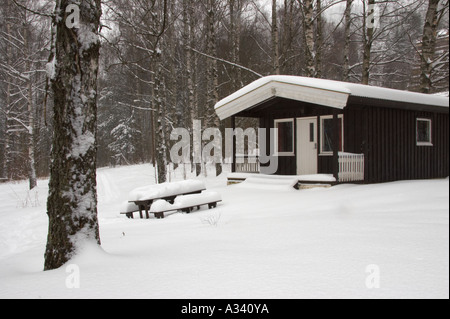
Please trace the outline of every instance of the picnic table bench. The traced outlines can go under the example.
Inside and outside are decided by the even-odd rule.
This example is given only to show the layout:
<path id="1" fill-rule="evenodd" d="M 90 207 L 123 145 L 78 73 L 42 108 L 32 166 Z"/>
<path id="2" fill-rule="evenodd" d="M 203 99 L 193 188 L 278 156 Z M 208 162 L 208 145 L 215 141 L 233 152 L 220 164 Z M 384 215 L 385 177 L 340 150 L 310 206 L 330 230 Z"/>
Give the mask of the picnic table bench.
<path id="1" fill-rule="evenodd" d="M 222 201 L 220 194 L 215 192 L 207 191 L 203 191 L 202 193 L 196 194 L 184 195 L 177 197 L 173 203 L 170 203 L 164 200 L 159 200 L 153 203 L 153 204 L 149 212 L 154 214 L 157 219 L 164 218 L 164 213 L 171 211 L 177 211 L 179 210 L 183 212 L 188 213 L 192 212 L 195 207 L 199 210 L 202 205 L 208 205 L 209 209 L 217 207 L 217 203 Z"/>
<path id="2" fill-rule="evenodd" d="M 121 214 L 125 214 L 129 218 L 134 218 L 133 213 L 139 212 L 141 220 L 143 217 L 143 213 L 145 210 L 145 215 L 148 220 L 149 216 L 149 211 L 154 201 L 163 200 L 169 203 L 173 204 L 177 196 L 198 194 L 207 189 L 202 181 L 194 180 L 185 180 L 185 181 L 166 183 L 137 188 L 130 192 L 128 201 L 124 203 L 121 209 Z"/>

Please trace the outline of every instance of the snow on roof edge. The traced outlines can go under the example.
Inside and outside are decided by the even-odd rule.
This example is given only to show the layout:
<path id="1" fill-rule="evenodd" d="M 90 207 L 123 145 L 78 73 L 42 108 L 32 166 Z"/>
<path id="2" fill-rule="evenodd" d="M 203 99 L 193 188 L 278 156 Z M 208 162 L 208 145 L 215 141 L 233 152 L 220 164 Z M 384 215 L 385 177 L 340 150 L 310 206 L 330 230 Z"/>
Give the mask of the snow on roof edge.
<path id="1" fill-rule="evenodd" d="M 277 82 L 300 86 L 333 91 L 349 94 L 353 96 L 386 100 L 434 106 L 449 108 L 449 99 L 444 96 L 420 93 L 367 85 L 331 80 L 285 75 L 273 75 L 261 78 L 251 83 L 216 103 L 215 108 L 216 110 L 238 99 L 242 96 L 249 93 L 266 84 L 272 82 Z"/>

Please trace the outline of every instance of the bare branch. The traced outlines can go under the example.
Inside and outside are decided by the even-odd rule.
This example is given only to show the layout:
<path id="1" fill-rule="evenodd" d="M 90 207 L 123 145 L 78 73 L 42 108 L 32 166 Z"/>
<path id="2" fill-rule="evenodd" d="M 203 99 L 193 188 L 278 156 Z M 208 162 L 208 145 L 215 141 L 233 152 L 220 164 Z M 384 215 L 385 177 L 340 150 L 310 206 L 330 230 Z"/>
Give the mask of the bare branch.
<path id="1" fill-rule="evenodd" d="M 260 74 L 255 71 L 243 66 L 226 60 L 216 57 L 206 54 L 195 49 L 191 47 L 186 47 L 189 49 L 194 52 L 198 54 L 206 57 L 212 59 L 228 64 L 242 69 L 251 73 L 252 73 L 260 78 L 264 76 Z"/>

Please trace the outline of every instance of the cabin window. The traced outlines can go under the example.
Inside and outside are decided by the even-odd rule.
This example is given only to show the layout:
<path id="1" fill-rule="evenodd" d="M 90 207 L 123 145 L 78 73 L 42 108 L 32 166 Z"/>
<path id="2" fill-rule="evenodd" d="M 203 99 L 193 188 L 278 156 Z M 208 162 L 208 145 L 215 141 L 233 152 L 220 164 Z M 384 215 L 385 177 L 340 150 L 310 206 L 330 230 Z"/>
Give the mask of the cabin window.
<path id="1" fill-rule="evenodd" d="M 322 116 L 321 119 L 321 140 L 320 155 L 333 155 L 333 116 Z M 339 125 L 339 152 L 342 152 L 344 144 L 343 137 L 344 137 L 343 130 L 343 115 L 338 115 Z"/>
<path id="2" fill-rule="evenodd" d="M 417 118 L 416 123 L 416 145 L 419 146 L 432 146 L 432 123 L 430 119 Z"/>
<path id="3" fill-rule="evenodd" d="M 281 120 L 275 120 L 275 128 L 276 136 L 275 135 L 276 146 L 275 148 L 278 156 L 289 156 L 294 155 L 294 119 L 283 119 Z"/>

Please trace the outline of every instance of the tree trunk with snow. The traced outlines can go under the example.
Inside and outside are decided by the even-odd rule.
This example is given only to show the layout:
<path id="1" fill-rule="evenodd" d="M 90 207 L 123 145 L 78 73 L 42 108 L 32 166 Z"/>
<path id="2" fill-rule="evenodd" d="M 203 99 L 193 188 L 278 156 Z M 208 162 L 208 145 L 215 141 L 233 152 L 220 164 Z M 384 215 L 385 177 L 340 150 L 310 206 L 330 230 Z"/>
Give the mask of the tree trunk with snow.
<path id="1" fill-rule="evenodd" d="M 438 22 L 438 10 L 439 0 L 429 0 L 427 12 L 425 18 L 425 22 L 423 30 L 422 41 L 421 61 L 420 90 L 423 93 L 430 93 L 432 88 L 432 79 L 431 79 L 433 67 L 433 63 L 435 52 Z"/>
<path id="2" fill-rule="evenodd" d="M 100 43 L 98 38 L 101 12 L 101 0 L 56 0 L 54 24 L 56 31 L 54 63 L 55 67 L 51 81 L 54 98 L 54 133 L 52 151 L 52 159 L 47 212 L 49 219 L 49 228 L 45 258 L 45 271 L 61 267 L 77 253 L 77 249 L 87 243 L 100 244 L 99 230 L 97 213 L 96 174 L 96 138 L 97 116 L 97 80 Z M 71 16 L 66 13 L 69 5 L 75 9 L 79 8 L 80 16 L 78 28 L 67 21 Z"/>
<path id="3" fill-rule="evenodd" d="M 314 13 L 313 0 L 305 0 L 302 7 L 304 16 L 304 20 L 303 27 L 304 25 L 305 43 L 306 70 L 306 75 L 309 77 L 316 77 L 316 71 L 315 52 L 314 29 L 314 21 L 313 17 Z"/>

